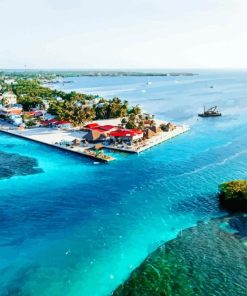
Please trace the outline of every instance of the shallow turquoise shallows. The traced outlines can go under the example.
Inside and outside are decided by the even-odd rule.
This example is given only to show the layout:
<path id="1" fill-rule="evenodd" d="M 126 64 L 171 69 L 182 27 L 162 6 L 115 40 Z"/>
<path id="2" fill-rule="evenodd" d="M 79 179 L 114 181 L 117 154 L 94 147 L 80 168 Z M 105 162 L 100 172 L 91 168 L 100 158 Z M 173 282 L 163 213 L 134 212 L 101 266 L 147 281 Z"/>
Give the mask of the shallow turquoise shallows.
<path id="1" fill-rule="evenodd" d="M 95 164 L 89 160 L 42 145 L 6 135 L 0 133 L 0 152 L 4 152 L 0 166 L 0 257 L 0 295 L 63 296 L 100 296 L 109 295 L 149 253 L 162 243 L 173 238 L 183 229 L 196 224 L 197 220 L 205 220 L 225 214 L 218 209 L 216 196 L 218 184 L 229 179 L 247 178 L 247 72 L 211 72 L 201 71 L 196 77 L 74 77 L 74 82 L 56 86 L 62 89 L 79 89 L 84 92 L 112 97 L 116 95 L 135 104 L 141 104 L 143 108 L 154 113 L 159 118 L 166 120 L 189 124 L 192 128 L 189 132 L 138 155 L 116 154 L 118 160 L 109 164 Z M 217 118 L 198 118 L 197 113 L 201 112 L 204 105 L 209 106 L 217 105 L 224 116 Z M 27 156 L 28 169 L 20 156 Z M 24 170 L 20 172 L 17 166 L 23 166 Z M 6 167 L 11 159 L 11 168 Z M 12 168 L 12 175 L 8 172 Z"/>

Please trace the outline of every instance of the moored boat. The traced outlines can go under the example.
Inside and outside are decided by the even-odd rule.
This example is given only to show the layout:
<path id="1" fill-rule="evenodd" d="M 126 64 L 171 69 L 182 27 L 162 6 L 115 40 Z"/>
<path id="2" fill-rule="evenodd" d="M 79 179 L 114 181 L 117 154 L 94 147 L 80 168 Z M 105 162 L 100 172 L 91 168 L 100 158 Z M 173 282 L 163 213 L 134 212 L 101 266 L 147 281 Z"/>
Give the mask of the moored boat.
<path id="1" fill-rule="evenodd" d="M 222 113 L 217 110 L 217 106 L 212 107 L 206 110 L 204 105 L 204 111 L 203 113 L 199 113 L 198 116 L 203 117 L 213 117 L 222 116 Z"/>

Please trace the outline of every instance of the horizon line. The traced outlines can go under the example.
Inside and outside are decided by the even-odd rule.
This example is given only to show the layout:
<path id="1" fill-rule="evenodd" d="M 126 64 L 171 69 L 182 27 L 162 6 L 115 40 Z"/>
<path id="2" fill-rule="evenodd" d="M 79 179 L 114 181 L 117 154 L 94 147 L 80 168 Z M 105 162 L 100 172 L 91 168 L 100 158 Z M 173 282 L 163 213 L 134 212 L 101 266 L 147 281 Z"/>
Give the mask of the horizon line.
<path id="1" fill-rule="evenodd" d="M 196 67 L 192 68 L 186 67 L 176 68 L 178 67 L 170 68 L 110 68 L 94 68 L 96 67 L 88 68 L 59 68 L 53 67 L 55 68 L 47 67 L 49 68 L 43 67 L 24 68 L 20 67 L 14 68 L 10 68 L 6 67 L 8 68 L 0 68 L 0 71 L 16 71 L 14 70 L 23 71 L 130 71 L 134 72 L 139 71 L 178 71 L 176 70 L 182 71 L 186 71 L 191 70 L 189 71 L 200 70 L 210 70 L 214 71 L 221 70 L 238 70 L 247 71 L 247 67 L 245 68 L 224 67 L 217 67 L 213 68 L 209 67 L 208 68 L 204 67 L 204 68 L 200 67 Z"/>

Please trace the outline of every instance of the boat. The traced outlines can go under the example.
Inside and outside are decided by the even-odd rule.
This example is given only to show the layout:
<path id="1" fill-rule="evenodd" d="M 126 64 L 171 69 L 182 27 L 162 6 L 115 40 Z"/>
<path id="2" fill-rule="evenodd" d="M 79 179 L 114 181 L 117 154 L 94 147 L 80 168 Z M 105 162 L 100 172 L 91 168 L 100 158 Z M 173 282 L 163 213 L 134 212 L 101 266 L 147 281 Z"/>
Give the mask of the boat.
<path id="1" fill-rule="evenodd" d="M 217 110 L 217 106 L 212 107 L 206 110 L 205 105 L 204 107 L 204 112 L 199 114 L 198 115 L 198 116 L 203 117 L 211 117 L 222 116 L 222 114 Z"/>

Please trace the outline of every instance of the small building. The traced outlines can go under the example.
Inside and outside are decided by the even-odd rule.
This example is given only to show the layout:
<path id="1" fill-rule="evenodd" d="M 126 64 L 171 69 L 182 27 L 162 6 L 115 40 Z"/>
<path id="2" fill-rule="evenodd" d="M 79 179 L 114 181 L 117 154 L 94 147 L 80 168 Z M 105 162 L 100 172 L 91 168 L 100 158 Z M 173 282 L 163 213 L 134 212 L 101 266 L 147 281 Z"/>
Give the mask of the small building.
<path id="1" fill-rule="evenodd" d="M 62 129 L 70 129 L 72 126 L 70 122 L 68 121 L 59 121 L 55 123 L 55 126 Z"/>
<path id="2" fill-rule="evenodd" d="M 149 120 L 154 119 L 155 116 L 152 114 L 145 112 L 144 111 L 143 116 L 146 120 Z"/>
<path id="3" fill-rule="evenodd" d="M 21 116 L 19 115 L 15 115 L 13 114 L 8 116 L 8 121 L 14 125 L 17 126 L 21 126 L 19 125 L 23 124 L 23 121 Z"/>
<path id="4" fill-rule="evenodd" d="M 44 108 L 46 110 L 48 110 L 50 105 L 50 104 L 49 100 L 43 100 Z"/>
<path id="5" fill-rule="evenodd" d="M 161 132 L 161 128 L 159 126 L 153 125 L 149 127 L 155 134 L 156 132 L 156 134 Z"/>
<path id="6" fill-rule="evenodd" d="M 165 131 L 170 132 L 168 131 L 172 131 L 177 128 L 176 127 L 172 122 L 171 124 L 170 122 L 166 124 L 165 127 Z"/>
<path id="7" fill-rule="evenodd" d="M 9 85 L 10 85 L 15 83 L 15 80 L 13 79 L 5 79 L 4 82 L 5 83 Z"/>
<path id="8" fill-rule="evenodd" d="M 65 100 L 63 98 L 58 96 L 59 97 L 57 97 L 54 99 L 58 102 L 63 102 Z"/>
<path id="9" fill-rule="evenodd" d="M 18 104 L 14 104 L 16 105 L 12 105 L 9 107 L 5 107 L 7 106 L 0 105 L 0 115 L 4 116 L 15 115 L 21 115 L 22 113 L 22 105 Z"/>
<path id="10" fill-rule="evenodd" d="M 72 145 L 76 146 L 80 146 L 80 142 L 81 143 L 80 139 L 76 138 L 72 141 Z"/>
<path id="11" fill-rule="evenodd" d="M 148 139 L 149 139 L 156 135 L 156 133 L 152 130 L 150 128 L 146 128 L 144 132 L 144 137 Z"/>
<path id="12" fill-rule="evenodd" d="M 105 134 L 93 129 L 91 130 L 89 130 L 87 134 L 83 137 L 83 139 L 90 143 L 98 142 L 103 141 L 107 139 L 107 136 Z"/>
<path id="13" fill-rule="evenodd" d="M 54 119 L 42 121 L 41 124 L 45 127 L 55 127 L 63 129 L 70 129 L 72 126 L 70 122 L 68 121 L 59 120 L 54 118 Z"/>
<path id="14" fill-rule="evenodd" d="M 51 127 L 55 125 L 59 120 L 54 118 L 52 119 L 46 120 L 41 122 L 41 124 L 45 127 L 51 126 L 49 127 Z"/>
<path id="15" fill-rule="evenodd" d="M 17 104 L 17 97 L 13 92 L 9 91 L 4 93 L 3 92 L 2 99 L 2 103 L 6 105 L 13 105 Z"/>
<path id="16" fill-rule="evenodd" d="M 25 112 L 25 114 L 33 117 L 40 117 L 44 116 L 45 111 L 43 110 L 34 110 L 36 111 L 31 111 Z"/>

